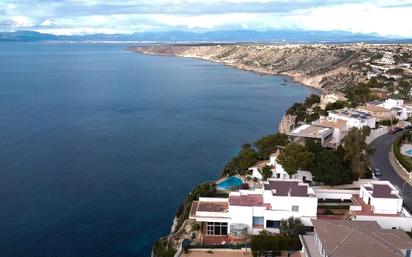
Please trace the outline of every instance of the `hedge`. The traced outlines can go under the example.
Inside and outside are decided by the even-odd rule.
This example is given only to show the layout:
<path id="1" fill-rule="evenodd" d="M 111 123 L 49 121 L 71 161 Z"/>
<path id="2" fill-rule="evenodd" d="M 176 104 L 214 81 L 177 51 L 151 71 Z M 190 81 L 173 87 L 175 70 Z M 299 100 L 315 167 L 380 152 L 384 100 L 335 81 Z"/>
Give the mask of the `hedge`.
<path id="1" fill-rule="evenodd" d="M 261 235 L 252 236 L 250 246 L 254 257 L 264 255 L 271 253 L 275 255 L 280 253 L 280 251 L 285 250 L 295 250 L 297 251 L 303 249 L 299 237 L 290 237 L 279 235 L 273 235 L 259 234 Z"/>
<path id="2" fill-rule="evenodd" d="M 394 142 L 393 147 L 394 155 L 395 153 L 396 158 L 401 165 L 409 172 L 412 170 L 412 165 L 410 162 L 406 160 L 404 155 L 401 154 L 400 149 L 402 141 L 407 137 L 410 137 L 409 131 L 406 131 L 400 135 Z"/>

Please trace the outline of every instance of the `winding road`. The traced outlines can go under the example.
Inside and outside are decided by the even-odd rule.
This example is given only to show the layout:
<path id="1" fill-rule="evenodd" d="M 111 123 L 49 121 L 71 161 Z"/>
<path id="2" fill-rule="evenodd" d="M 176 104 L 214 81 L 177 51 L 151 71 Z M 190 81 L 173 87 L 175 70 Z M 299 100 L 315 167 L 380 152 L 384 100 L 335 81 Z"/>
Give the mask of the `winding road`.
<path id="1" fill-rule="evenodd" d="M 383 176 L 382 176 L 381 180 L 389 180 L 393 184 L 399 187 L 401 191 L 404 185 L 403 193 L 404 205 L 408 208 L 406 209 L 412 210 L 412 187 L 403 180 L 398 174 L 392 166 L 389 159 L 389 151 L 391 150 L 391 146 L 400 133 L 396 133 L 394 134 L 386 134 L 374 140 L 371 145 L 375 150 L 374 155 L 370 159 L 370 166 L 373 168 L 379 168 L 382 172 Z"/>

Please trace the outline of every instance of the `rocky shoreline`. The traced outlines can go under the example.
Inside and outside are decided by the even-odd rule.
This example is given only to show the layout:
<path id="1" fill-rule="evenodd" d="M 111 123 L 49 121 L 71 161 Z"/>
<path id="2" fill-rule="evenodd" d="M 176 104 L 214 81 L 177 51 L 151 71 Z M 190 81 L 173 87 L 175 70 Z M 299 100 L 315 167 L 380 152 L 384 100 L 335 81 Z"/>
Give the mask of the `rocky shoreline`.
<path id="1" fill-rule="evenodd" d="M 257 44 L 245 45 L 152 45 L 137 47 L 132 47 L 128 49 L 138 53 L 153 55 L 174 56 L 200 59 L 224 64 L 237 69 L 268 75 L 281 75 L 289 77 L 294 81 L 313 88 L 323 91 L 332 91 L 341 90 L 350 85 L 356 84 L 365 80 L 362 70 L 359 69 L 357 64 L 367 55 L 362 48 L 351 45 L 331 45 L 323 46 L 301 45 L 261 45 Z"/>

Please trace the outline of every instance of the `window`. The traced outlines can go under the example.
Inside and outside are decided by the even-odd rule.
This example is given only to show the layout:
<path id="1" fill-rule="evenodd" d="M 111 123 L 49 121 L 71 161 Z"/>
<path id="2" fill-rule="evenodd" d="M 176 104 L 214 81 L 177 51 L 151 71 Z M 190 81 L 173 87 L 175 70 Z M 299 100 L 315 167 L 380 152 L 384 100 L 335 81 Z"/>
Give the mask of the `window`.
<path id="1" fill-rule="evenodd" d="M 264 217 L 253 217 L 253 223 L 254 227 L 256 225 L 262 225 L 263 227 L 264 223 Z"/>
<path id="2" fill-rule="evenodd" d="M 208 235 L 227 235 L 227 223 L 221 222 L 207 222 L 206 233 Z"/>
<path id="3" fill-rule="evenodd" d="M 266 222 L 266 228 L 279 228 L 280 224 L 280 221 L 268 220 Z"/>
<path id="4" fill-rule="evenodd" d="M 292 205 L 292 212 L 299 212 L 299 206 L 297 205 Z"/>

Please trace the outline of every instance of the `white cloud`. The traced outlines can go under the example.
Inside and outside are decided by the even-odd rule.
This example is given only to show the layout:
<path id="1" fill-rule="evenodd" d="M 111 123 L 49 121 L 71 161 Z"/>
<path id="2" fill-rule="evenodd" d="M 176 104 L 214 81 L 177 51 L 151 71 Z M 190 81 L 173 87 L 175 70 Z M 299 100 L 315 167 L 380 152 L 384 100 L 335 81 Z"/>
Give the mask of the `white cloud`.
<path id="1" fill-rule="evenodd" d="M 40 25 L 45 27 L 53 25 L 52 21 L 49 19 L 45 20 L 44 20 Z"/>
<path id="2" fill-rule="evenodd" d="M 31 27 L 33 24 L 29 18 L 25 16 L 12 16 L 10 18 L 12 22 L 12 26 L 15 27 Z"/>
<path id="3" fill-rule="evenodd" d="M 340 30 L 349 31 L 357 33 L 375 33 L 386 36 L 395 36 L 412 37 L 412 23 L 408 22 L 412 13 L 412 7 L 393 7 L 389 8 L 379 7 L 368 3 L 366 4 L 351 4 L 327 7 L 313 8 L 306 11 L 298 11 L 285 17 L 286 20 L 301 28 L 311 30 Z"/>
<path id="4" fill-rule="evenodd" d="M 365 33 L 375 33 L 386 36 L 391 35 L 397 36 L 412 37 L 412 23 L 408 22 L 412 13 L 412 0 L 372 0 L 368 1 L 354 0 L 245 0 L 124 0 L 44 0 L 40 1 L 30 0 L 19 1 L 0 0 L 0 20 L 11 21 L 6 29 L 12 30 L 20 27 L 24 27 L 39 31 L 63 34 L 86 33 L 129 33 L 141 31 L 158 30 L 184 29 L 197 31 L 241 29 L 259 30 L 288 29 L 323 30 L 340 30 Z"/>

